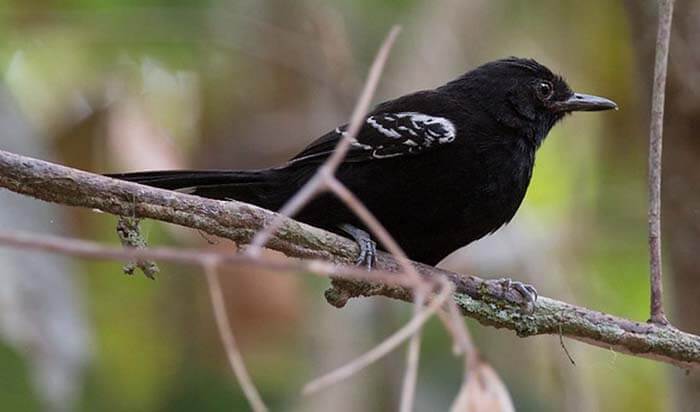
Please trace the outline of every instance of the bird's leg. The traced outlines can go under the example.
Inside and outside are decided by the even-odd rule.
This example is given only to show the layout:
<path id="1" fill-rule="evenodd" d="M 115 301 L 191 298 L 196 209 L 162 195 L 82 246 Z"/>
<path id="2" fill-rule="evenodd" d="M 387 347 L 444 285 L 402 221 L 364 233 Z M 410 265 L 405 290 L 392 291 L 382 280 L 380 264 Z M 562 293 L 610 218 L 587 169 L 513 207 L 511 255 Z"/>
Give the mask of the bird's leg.
<path id="1" fill-rule="evenodd" d="M 518 281 L 516 281 L 510 278 L 502 278 L 498 279 L 490 280 L 487 282 L 494 282 L 500 284 L 503 295 L 505 295 L 508 290 L 512 289 L 518 292 L 523 298 L 525 305 L 529 308 L 533 308 L 533 310 L 538 297 L 538 293 L 536 289 L 531 285 Z"/>
<path id="2" fill-rule="evenodd" d="M 375 263 L 377 250 L 376 243 L 371 238 L 368 232 L 349 224 L 342 224 L 338 227 L 353 238 L 361 250 L 355 263 L 359 266 L 365 266 L 369 272 Z"/>

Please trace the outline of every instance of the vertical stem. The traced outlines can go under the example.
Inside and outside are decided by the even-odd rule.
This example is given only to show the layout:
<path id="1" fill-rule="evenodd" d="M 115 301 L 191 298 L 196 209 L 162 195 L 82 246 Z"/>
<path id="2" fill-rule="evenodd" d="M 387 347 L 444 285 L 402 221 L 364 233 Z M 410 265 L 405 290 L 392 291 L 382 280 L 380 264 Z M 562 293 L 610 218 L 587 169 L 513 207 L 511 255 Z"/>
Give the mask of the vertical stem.
<path id="1" fill-rule="evenodd" d="M 411 338 L 408 345 L 406 369 L 404 376 L 402 387 L 400 403 L 400 412 L 409 412 L 413 411 L 419 362 L 421 339 L 422 335 L 419 329 Z M 420 314 L 425 301 L 425 296 L 422 289 L 415 292 L 413 314 L 414 318 Z"/>
<path id="2" fill-rule="evenodd" d="M 651 303 L 650 307 L 651 315 L 650 322 L 659 324 L 668 324 L 663 308 L 662 266 L 661 249 L 661 224 L 660 220 L 661 198 L 661 176 L 663 123 L 666 79 L 672 16 L 674 0 L 659 0 L 659 15 L 656 45 L 651 114 L 649 157 L 649 209 L 648 213 L 649 233 L 650 267 Z"/>
<path id="3" fill-rule="evenodd" d="M 203 265 L 217 327 L 221 340 L 229 361 L 230 366 L 240 385 L 252 411 L 257 412 L 269 412 L 252 380 L 246 368 L 241 354 L 236 343 L 227 313 L 222 289 L 219 281 L 217 268 L 218 262 L 209 260 Z"/>
<path id="4" fill-rule="evenodd" d="M 267 242 L 272 235 L 281 225 L 285 216 L 289 217 L 294 215 L 308 203 L 320 191 L 326 189 L 326 185 L 344 159 L 350 147 L 351 142 L 356 136 L 362 126 L 365 116 L 368 111 L 390 51 L 400 31 L 400 26 L 393 26 L 379 50 L 370 69 L 367 79 L 353 111 L 347 132 L 343 135 L 332 153 L 319 168 L 312 178 L 290 199 L 286 203 L 272 222 L 254 236 L 247 252 L 254 257 L 259 257 L 261 249 Z"/>

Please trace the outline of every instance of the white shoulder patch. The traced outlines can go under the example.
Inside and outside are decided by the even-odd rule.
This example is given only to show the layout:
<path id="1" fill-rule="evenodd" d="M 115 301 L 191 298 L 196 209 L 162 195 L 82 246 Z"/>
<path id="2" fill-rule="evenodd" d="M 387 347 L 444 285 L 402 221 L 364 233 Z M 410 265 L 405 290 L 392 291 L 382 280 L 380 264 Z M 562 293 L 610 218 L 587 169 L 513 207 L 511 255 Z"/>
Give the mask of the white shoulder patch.
<path id="1" fill-rule="evenodd" d="M 355 145 L 372 151 L 372 158 L 384 158 L 398 156 L 404 154 L 413 154 L 437 144 L 451 143 L 456 137 L 456 128 L 451 121 L 443 117 L 428 115 L 416 112 L 400 112 L 398 113 L 382 113 L 370 116 L 366 120 L 366 124 L 377 131 L 377 134 L 363 134 Z"/>
<path id="2" fill-rule="evenodd" d="M 375 159 L 383 159 L 405 155 L 417 154 L 427 149 L 452 142 L 456 139 L 457 130 L 453 122 L 443 117 L 429 115 L 417 112 L 400 112 L 396 113 L 380 113 L 366 117 L 365 123 L 356 137 L 352 139 L 350 143 L 352 148 L 345 159 L 352 161 Z M 335 144 L 347 133 L 347 124 L 337 128 L 303 151 L 304 156 L 294 158 L 289 163 L 294 163 L 316 159 L 323 159 L 331 153 Z M 180 189 L 185 192 L 191 191 L 193 188 Z"/>
<path id="3" fill-rule="evenodd" d="M 367 118 L 366 123 L 387 137 L 399 139 L 424 134 L 432 140 L 437 140 L 438 143 L 447 143 L 453 141 L 456 135 L 456 130 L 454 124 L 449 120 L 443 117 L 433 116 L 415 112 L 402 112 L 398 113 L 386 113 L 371 116 Z"/>

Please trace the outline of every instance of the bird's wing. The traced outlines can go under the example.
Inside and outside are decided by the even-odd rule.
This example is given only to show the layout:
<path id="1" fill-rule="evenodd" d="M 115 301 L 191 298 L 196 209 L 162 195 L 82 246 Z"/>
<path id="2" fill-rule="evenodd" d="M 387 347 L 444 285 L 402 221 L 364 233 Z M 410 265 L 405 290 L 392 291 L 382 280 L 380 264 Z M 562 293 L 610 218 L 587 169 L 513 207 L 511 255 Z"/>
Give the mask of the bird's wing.
<path id="1" fill-rule="evenodd" d="M 373 114 L 367 117 L 356 138 L 352 140 L 345 161 L 356 162 L 388 158 L 405 155 L 414 155 L 454 142 L 456 135 L 456 128 L 453 122 L 444 117 L 409 111 L 403 112 L 384 112 Z M 290 164 L 313 163 L 326 159 L 333 151 L 340 140 L 346 132 L 348 125 L 344 125 L 328 133 L 311 144 L 290 160 Z"/>

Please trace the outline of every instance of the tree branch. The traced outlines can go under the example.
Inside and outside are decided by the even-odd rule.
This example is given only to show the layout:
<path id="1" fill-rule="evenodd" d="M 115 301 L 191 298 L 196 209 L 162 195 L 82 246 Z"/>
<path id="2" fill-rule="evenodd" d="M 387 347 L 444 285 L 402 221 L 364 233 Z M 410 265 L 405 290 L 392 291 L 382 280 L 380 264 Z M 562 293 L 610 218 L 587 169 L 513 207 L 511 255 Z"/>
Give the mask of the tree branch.
<path id="1" fill-rule="evenodd" d="M 43 161 L 0 151 L 0 187 L 50 202 L 73 206 L 97 209 L 113 214 L 155 219 L 193 228 L 241 243 L 248 243 L 254 234 L 276 217 L 275 213 L 250 205 L 234 201 L 217 201 L 116 180 Z M 671 328 L 632 321 L 540 296 L 533 314 L 520 310 L 522 299 L 516 291 L 503 291 L 499 285 L 473 276 L 465 276 L 416 263 L 415 267 L 423 277 L 434 280 L 444 277 L 455 285 L 454 299 L 464 315 L 473 318 L 486 325 L 513 330 L 521 337 L 543 334 L 562 335 L 597 346 L 686 368 L 700 367 L 700 337 Z M 280 228 L 269 240 L 267 246 L 296 258 L 319 258 L 338 263 L 352 263 L 358 252 L 356 244 L 349 240 L 310 226 L 285 218 Z M 341 307 L 352 297 L 380 295 L 407 301 L 413 301 L 411 287 L 336 278 L 326 295 L 330 303 Z M 389 272 L 401 271 L 398 262 L 388 254 L 379 253 L 377 268 Z M 34 245 L 34 249 L 58 250 Z M 32 247 L 31 242 L 25 242 L 24 248 Z M 10 244 L 0 237 L 0 243 Z"/>
<path id="2" fill-rule="evenodd" d="M 230 364 L 231 368 L 240 384 L 247 399 L 251 407 L 254 412 L 268 412 L 269 410 L 262 399 L 247 370 L 230 325 L 230 321 L 227 313 L 223 293 L 219 279 L 218 268 L 216 261 L 211 261 L 204 265 L 206 279 L 218 331 Z"/>
<path id="3" fill-rule="evenodd" d="M 649 191 L 649 202 L 648 217 L 649 233 L 648 237 L 650 256 L 650 321 L 662 325 L 669 324 L 663 308 L 661 231 L 661 184 L 663 125 L 665 94 L 669 48 L 674 0 L 659 0 L 659 14 L 654 71 L 650 128 L 649 159 L 648 163 L 649 171 L 648 183 Z"/>

